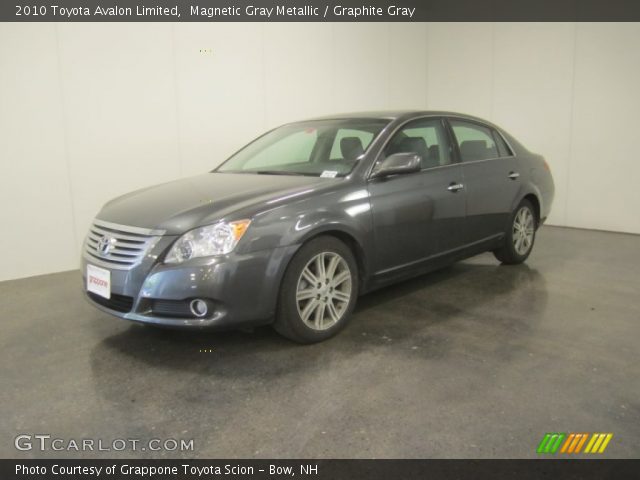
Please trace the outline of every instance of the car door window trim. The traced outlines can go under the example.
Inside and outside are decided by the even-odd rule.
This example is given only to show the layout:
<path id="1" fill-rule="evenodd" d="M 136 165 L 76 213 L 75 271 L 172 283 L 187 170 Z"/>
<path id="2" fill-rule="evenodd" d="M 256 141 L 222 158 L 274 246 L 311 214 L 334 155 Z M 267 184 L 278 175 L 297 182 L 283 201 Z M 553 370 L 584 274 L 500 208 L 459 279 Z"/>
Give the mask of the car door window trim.
<path id="1" fill-rule="evenodd" d="M 455 148 L 459 162 L 463 164 L 472 164 L 495 160 L 515 158 L 515 151 L 509 142 L 502 133 L 496 128 L 490 125 L 474 119 L 469 119 L 465 117 L 452 115 L 444 117 L 448 125 L 455 144 Z M 511 153 L 510 155 L 494 157 L 486 159 L 482 159 L 467 161 L 463 161 L 461 156 L 457 139 L 453 131 L 453 127 L 450 121 L 452 119 L 457 120 L 478 125 L 488 129 L 493 134 L 498 134 L 503 140 Z M 497 145 L 496 148 L 499 152 Z"/>
<path id="2" fill-rule="evenodd" d="M 417 121 L 427 119 L 439 119 L 442 123 L 443 128 L 447 129 L 448 126 L 445 120 L 445 117 L 441 115 L 435 115 L 425 115 L 411 118 L 405 121 L 400 124 L 390 132 L 383 144 L 379 147 L 379 151 L 376 155 L 375 159 L 369 167 L 368 171 L 365 177 L 368 180 L 373 180 L 371 176 L 376 164 L 381 160 L 381 157 L 390 141 L 394 138 L 396 134 L 404 128 L 408 124 Z M 455 155 L 452 155 L 450 164 L 424 168 L 415 173 L 420 173 L 438 168 L 454 166 L 459 164 L 459 162 Z M 450 144 L 449 146 L 450 150 L 452 147 L 450 135 L 447 136 Z"/>

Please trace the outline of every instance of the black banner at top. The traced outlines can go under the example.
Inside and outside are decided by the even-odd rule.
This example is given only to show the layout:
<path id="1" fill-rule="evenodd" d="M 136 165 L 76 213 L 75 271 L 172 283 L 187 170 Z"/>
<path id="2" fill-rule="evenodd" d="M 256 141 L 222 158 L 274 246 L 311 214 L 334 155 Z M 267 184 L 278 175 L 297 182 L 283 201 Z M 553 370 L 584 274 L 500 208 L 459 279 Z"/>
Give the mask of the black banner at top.
<path id="1" fill-rule="evenodd" d="M 640 21 L 640 1 L 636 0 L 361 0 L 122 0 L 5 0 L 0 3 L 0 21 L 33 22 L 243 22 L 251 21 L 262 22 L 326 22 L 395 21 L 402 22 L 487 21 Z"/>

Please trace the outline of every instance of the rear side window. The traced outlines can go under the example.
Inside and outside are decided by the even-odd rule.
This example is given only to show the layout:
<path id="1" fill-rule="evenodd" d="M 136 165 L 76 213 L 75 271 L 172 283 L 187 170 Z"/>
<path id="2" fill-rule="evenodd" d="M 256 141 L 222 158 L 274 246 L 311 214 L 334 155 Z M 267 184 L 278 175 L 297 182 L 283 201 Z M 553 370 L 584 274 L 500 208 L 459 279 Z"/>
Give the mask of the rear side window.
<path id="1" fill-rule="evenodd" d="M 496 158 L 500 157 L 494 136 L 490 128 L 475 123 L 456 120 L 449 120 L 458 145 L 462 161 L 466 162 Z"/>

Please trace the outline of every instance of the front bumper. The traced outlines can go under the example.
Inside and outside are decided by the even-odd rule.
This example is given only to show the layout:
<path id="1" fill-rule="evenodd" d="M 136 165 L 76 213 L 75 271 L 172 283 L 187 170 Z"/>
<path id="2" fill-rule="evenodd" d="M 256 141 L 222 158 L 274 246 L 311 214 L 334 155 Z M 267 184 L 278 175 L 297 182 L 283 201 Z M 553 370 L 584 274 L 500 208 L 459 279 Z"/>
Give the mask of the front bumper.
<path id="1" fill-rule="evenodd" d="M 125 302 L 108 301 L 87 293 L 86 273 L 88 264 L 92 264 L 91 258 L 83 255 L 81 265 L 85 295 L 89 302 L 97 308 L 114 316 L 131 321 L 180 328 L 202 328 L 251 326 L 270 323 L 275 312 L 280 282 L 288 262 L 298 246 L 290 246 L 238 255 L 233 253 L 228 255 L 196 259 L 177 265 L 166 265 L 157 260 L 176 237 L 163 237 L 137 266 L 129 270 L 111 270 L 111 296 Z M 174 316 L 166 311 L 159 313 L 155 307 L 160 303 L 185 304 L 196 298 L 206 299 L 211 307 L 206 317 L 200 318 L 188 313 Z"/>

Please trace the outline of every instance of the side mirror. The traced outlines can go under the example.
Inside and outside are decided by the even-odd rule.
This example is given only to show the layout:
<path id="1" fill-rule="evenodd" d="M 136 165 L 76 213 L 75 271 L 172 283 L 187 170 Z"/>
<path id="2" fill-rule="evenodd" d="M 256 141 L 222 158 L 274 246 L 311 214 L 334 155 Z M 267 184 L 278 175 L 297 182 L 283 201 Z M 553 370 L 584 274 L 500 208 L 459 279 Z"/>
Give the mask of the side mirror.
<path id="1" fill-rule="evenodd" d="M 400 174 L 405 174 L 419 172 L 421 169 L 421 157 L 415 153 L 396 153 L 387 157 L 376 167 L 372 173 L 371 178 L 377 178 Z"/>

